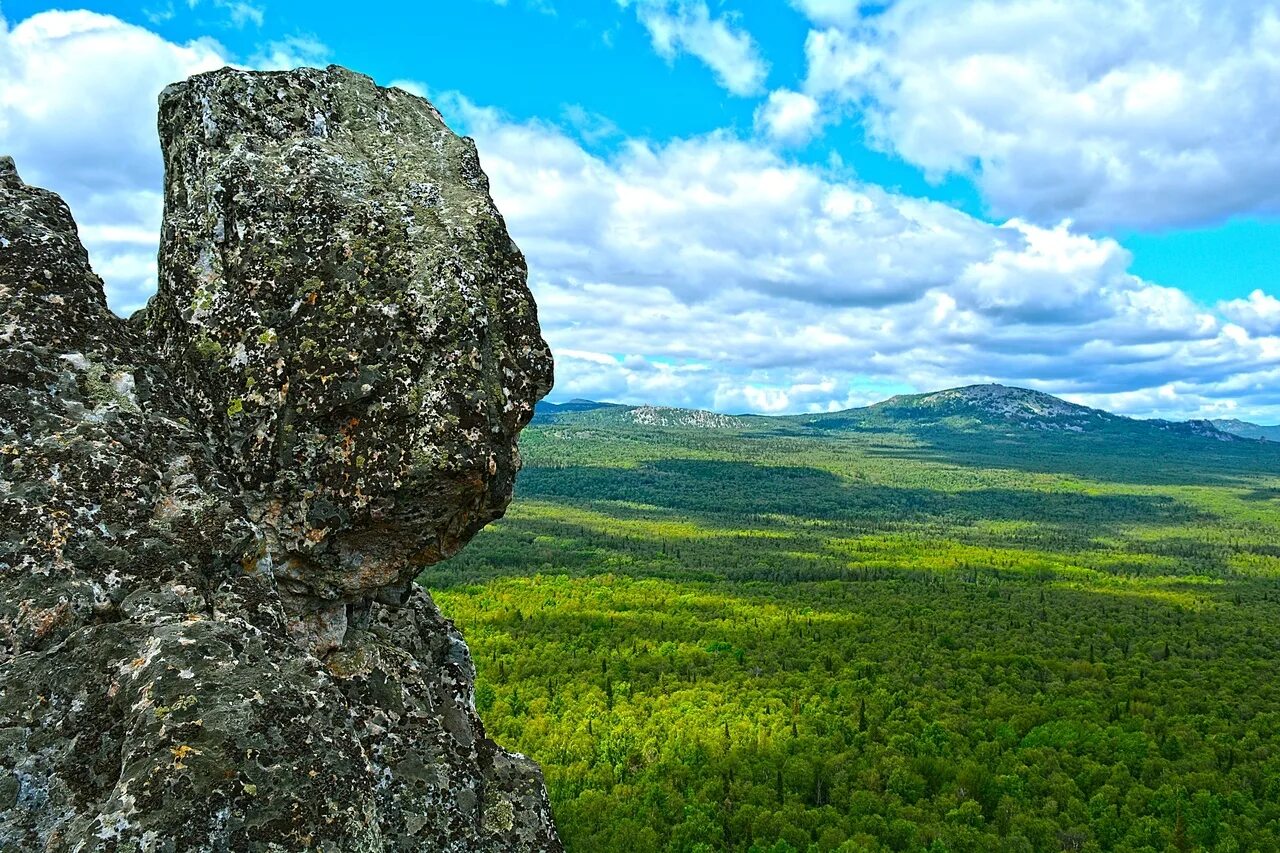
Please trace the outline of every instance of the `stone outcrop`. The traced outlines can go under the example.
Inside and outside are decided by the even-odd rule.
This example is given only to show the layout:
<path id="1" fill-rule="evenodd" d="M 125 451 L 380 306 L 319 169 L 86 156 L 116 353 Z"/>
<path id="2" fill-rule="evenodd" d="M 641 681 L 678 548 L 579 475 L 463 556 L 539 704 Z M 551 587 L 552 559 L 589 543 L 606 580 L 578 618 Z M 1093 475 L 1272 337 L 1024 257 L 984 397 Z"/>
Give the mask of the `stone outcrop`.
<path id="1" fill-rule="evenodd" d="M 169 87 L 160 98 L 160 131 L 167 175 L 158 292 L 147 308 L 127 321 L 110 314 L 67 207 L 54 193 L 25 185 L 10 159 L 0 163 L 0 850 L 559 850 L 537 766 L 488 740 L 472 704 L 474 672 L 467 646 L 413 578 L 421 567 L 451 555 L 505 509 L 519 465 L 516 437 L 551 384 L 551 356 L 540 335 L 524 262 L 494 206 L 473 143 L 452 133 L 429 102 L 339 68 L 276 73 L 215 71 Z"/>

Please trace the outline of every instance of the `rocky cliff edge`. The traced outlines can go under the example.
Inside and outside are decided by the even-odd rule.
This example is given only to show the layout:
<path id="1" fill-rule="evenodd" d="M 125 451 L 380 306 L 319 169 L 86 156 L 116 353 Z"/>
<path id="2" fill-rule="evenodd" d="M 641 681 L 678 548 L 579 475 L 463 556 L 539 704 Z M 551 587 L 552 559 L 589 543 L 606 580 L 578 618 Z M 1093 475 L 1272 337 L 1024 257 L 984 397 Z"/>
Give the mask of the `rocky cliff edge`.
<path id="1" fill-rule="evenodd" d="M 550 353 L 540 334 L 524 262 L 491 199 L 473 142 L 452 133 L 428 101 L 337 67 L 269 74 L 224 69 L 172 85 L 160 97 L 159 127 L 166 174 L 158 291 L 146 309 L 126 321 L 111 315 L 68 208 L 55 194 L 24 184 L 12 160 L 0 157 L 0 850 L 286 851 L 560 850 L 537 765 L 489 741 L 472 705 L 474 669 L 464 640 L 413 579 L 420 568 L 453 554 L 507 506 L 519 461 L 515 439 L 553 380 Z"/>

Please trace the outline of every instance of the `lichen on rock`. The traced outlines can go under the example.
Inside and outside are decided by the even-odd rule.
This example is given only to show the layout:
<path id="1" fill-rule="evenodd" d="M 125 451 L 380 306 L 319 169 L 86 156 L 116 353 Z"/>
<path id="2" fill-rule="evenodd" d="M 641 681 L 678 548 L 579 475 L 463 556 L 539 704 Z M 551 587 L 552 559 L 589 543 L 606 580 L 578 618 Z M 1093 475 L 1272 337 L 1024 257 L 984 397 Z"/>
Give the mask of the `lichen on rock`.
<path id="1" fill-rule="evenodd" d="M 474 670 L 462 637 L 412 579 L 421 567 L 447 557 L 505 510 L 519 464 L 516 437 L 551 384 L 551 357 L 540 333 L 523 257 L 506 232 L 471 141 L 454 135 L 427 101 L 338 67 L 266 74 L 223 69 L 170 86 L 160 98 L 160 134 L 167 175 L 158 292 L 146 310 L 126 321 L 110 314 L 68 209 L 55 194 L 24 184 L 8 157 L 0 163 L 0 850 L 559 850 L 537 766 L 489 741 L 473 707 Z"/>

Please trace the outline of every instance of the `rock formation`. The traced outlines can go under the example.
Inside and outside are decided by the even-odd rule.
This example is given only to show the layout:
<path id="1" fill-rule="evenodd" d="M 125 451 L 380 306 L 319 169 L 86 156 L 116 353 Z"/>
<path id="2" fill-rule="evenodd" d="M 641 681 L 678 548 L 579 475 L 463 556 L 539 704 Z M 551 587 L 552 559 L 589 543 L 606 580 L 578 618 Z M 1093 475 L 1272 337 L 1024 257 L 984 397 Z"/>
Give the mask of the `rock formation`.
<path id="1" fill-rule="evenodd" d="M 159 102 L 166 180 L 158 291 L 146 310 L 125 321 L 110 314 L 67 207 L 54 193 L 24 185 L 10 159 L 0 165 L 0 850 L 286 851 L 559 850 L 537 766 L 488 740 L 472 704 L 474 669 L 461 637 L 412 578 L 421 567 L 447 557 L 505 509 L 519 463 L 515 438 L 551 385 L 551 358 L 539 330 L 524 263 L 491 199 L 472 141 L 454 135 L 427 101 L 334 67 L 281 73 L 213 72 L 167 88 Z"/>

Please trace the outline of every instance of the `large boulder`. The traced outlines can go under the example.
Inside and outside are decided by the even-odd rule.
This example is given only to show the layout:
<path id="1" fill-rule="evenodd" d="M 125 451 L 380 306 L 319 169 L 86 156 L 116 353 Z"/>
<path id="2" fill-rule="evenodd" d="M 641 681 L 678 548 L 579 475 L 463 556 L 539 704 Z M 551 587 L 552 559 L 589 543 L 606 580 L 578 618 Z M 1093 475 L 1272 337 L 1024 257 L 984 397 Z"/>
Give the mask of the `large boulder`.
<path id="1" fill-rule="evenodd" d="M 473 143 L 452 133 L 427 101 L 336 67 L 277 73 L 217 71 L 172 86 L 161 95 L 160 128 L 167 176 L 158 293 L 146 310 L 126 321 L 110 314 L 67 207 L 54 194 L 24 184 L 9 159 L 0 163 L 0 850 L 559 850 L 541 777 L 535 765 L 488 740 L 471 701 L 475 674 L 465 642 L 412 579 L 421 567 L 449 556 L 506 507 L 519 461 L 515 438 L 551 384 L 551 357 L 540 335 L 524 263 L 489 196 Z"/>

